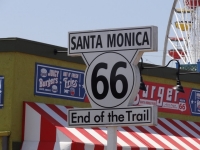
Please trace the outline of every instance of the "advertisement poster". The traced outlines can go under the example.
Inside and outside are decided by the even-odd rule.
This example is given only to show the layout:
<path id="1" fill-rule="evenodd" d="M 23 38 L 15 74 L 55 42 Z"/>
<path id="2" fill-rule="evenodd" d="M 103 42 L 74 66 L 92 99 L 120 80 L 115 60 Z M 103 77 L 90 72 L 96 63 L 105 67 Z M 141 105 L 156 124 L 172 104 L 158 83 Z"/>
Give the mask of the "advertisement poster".
<path id="1" fill-rule="evenodd" d="M 157 105 L 158 107 L 158 111 L 160 112 L 164 112 L 178 114 L 191 115 L 196 116 L 200 116 L 200 90 L 184 87 L 184 89 L 185 93 L 177 92 L 179 91 L 173 90 L 173 85 L 160 84 L 156 83 L 148 82 L 145 81 L 147 92 L 140 90 L 134 102 L 134 105 Z"/>
<path id="2" fill-rule="evenodd" d="M 70 100 L 82 101 L 82 103 L 85 99 L 84 79 L 84 72 L 82 71 L 75 70 L 66 68 L 56 67 L 48 65 L 40 64 L 36 63 L 35 70 L 35 87 L 34 94 L 37 95 L 44 96 L 48 96 L 58 98 L 62 98 Z"/>
<path id="3" fill-rule="evenodd" d="M 4 102 L 4 77 L 2 76 L 0 76 L 0 109 L 3 108 Z"/>

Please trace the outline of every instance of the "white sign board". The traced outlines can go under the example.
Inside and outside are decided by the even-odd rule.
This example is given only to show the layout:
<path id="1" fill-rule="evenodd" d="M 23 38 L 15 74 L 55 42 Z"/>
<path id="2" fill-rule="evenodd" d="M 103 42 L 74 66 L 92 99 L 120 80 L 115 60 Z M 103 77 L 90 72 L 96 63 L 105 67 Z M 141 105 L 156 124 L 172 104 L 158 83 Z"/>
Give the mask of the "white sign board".
<path id="1" fill-rule="evenodd" d="M 157 51 L 158 43 L 158 30 L 156 26 L 145 26 L 147 27 L 126 28 L 116 29 L 112 29 L 89 31 L 69 32 L 68 36 L 69 40 L 68 49 L 68 55 L 74 55 L 81 54 L 83 59 L 87 65 L 87 69 L 85 71 L 85 77 L 84 84 L 86 92 L 92 108 L 116 108 L 125 107 L 132 104 L 139 90 L 140 80 L 140 72 L 137 65 L 139 60 L 144 52 L 150 51 Z"/>
<path id="2" fill-rule="evenodd" d="M 157 27 L 153 26 L 149 26 L 147 27 L 125 28 L 116 29 L 96 30 L 92 31 L 70 32 L 69 31 L 69 36 L 68 55 L 84 53 L 89 52 L 104 52 L 113 51 L 124 50 L 122 51 L 129 50 L 136 50 L 141 49 L 139 50 L 155 51 L 157 48 Z"/>
<path id="3" fill-rule="evenodd" d="M 71 127 L 81 127 L 88 126 L 92 127 L 107 126 L 125 126 L 132 125 L 136 126 L 147 125 L 156 125 L 157 123 L 157 107 L 155 106 L 138 106 L 136 107 L 117 108 L 113 109 L 69 109 L 68 112 L 68 126 Z"/>
<path id="4" fill-rule="evenodd" d="M 85 76 L 85 81 L 87 94 L 91 101 L 100 107 L 105 108 L 109 108 L 116 107 L 120 106 L 130 98 L 135 83 L 134 78 L 135 74 L 137 74 L 133 68 L 133 67 L 126 58 L 121 55 L 117 53 L 103 53 L 96 58 L 88 68 L 86 73 Z M 114 58 L 112 61 L 109 59 L 113 57 Z M 103 62 L 100 60 L 104 60 Z M 139 77 L 139 75 L 136 76 Z M 127 104 L 124 105 L 127 106 Z"/>

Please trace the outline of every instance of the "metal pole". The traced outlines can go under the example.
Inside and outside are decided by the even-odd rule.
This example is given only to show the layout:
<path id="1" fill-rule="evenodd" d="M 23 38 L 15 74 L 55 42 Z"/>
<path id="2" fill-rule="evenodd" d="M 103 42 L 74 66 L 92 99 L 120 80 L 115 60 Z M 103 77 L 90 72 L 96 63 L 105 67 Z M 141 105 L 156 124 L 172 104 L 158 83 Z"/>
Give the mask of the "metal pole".
<path id="1" fill-rule="evenodd" d="M 117 150 L 117 127 L 107 127 L 107 138 L 108 136 L 107 145 L 107 150 Z"/>

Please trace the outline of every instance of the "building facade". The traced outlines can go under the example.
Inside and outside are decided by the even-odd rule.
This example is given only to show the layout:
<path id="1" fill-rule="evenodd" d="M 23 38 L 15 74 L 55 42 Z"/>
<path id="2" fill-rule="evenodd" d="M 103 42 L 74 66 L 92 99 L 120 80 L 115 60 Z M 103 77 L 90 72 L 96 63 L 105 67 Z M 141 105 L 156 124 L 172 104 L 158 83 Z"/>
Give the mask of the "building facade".
<path id="1" fill-rule="evenodd" d="M 1 88 L 0 127 L 0 149 L 6 150 L 17 150 L 21 148 L 26 135 L 25 133 L 25 112 L 24 103 L 37 103 L 50 104 L 64 106 L 85 108 L 90 106 L 87 99 L 87 95 L 85 95 L 83 80 L 84 74 L 86 67 L 81 57 L 71 57 L 67 56 L 67 48 L 60 47 L 48 44 L 17 38 L 6 38 L 4 39 L 0 39 L 0 60 L 1 68 L 0 66 Z M 179 95 L 173 91 L 168 89 L 176 85 L 176 69 L 166 67 L 165 69 L 161 68 L 154 70 L 143 70 L 142 74 L 144 81 L 147 86 L 147 92 L 140 91 L 139 96 L 135 101 L 135 105 L 148 104 L 148 100 L 150 100 L 151 104 L 158 104 L 159 108 L 158 117 L 196 122 L 200 122 L 200 110 L 200 97 L 198 100 L 198 93 L 200 93 L 200 75 L 186 75 L 180 76 L 181 82 L 185 90 L 186 95 L 180 94 Z M 142 64 L 145 66 L 155 66 L 148 64 Z M 57 53 L 60 51 L 65 52 L 66 53 Z M 191 103 L 192 99 L 195 104 Z M 197 110 L 196 106 L 199 107 Z"/>

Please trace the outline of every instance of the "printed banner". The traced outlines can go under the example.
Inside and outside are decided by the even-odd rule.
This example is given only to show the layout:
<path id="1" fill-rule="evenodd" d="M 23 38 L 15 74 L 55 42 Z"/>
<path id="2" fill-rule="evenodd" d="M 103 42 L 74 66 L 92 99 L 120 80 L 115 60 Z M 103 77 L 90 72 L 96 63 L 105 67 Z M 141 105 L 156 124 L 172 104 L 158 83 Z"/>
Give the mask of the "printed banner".
<path id="1" fill-rule="evenodd" d="M 0 76 L 0 109 L 3 108 L 4 104 L 4 77 L 2 76 Z"/>
<path id="2" fill-rule="evenodd" d="M 56 67 L 48 65 L 40 64 L 36 63 L 35 80 L 35 89 L 34 91 L 35 95 L 48 96 L 53 97 L 62 98 L 80 101 L 84 101 L 85 97 L 84 80 L 84 72 L 82 71 L 75 70 L 66 68 Z"/>
<path id="3" fill-rule="evenodd" d="M 174 90 L 172 85 L 159 84 L 157 83 L 147 82 L 145 81 L 147 92 L 140 90 L 134 102 L 134 105 L 157 105 L 158 107 L 158 111 L 160 112 L 164 112 L 178 114 L 200 116 L 200 90 L 193 89 L 184 87 L 185 94 Z"/>

